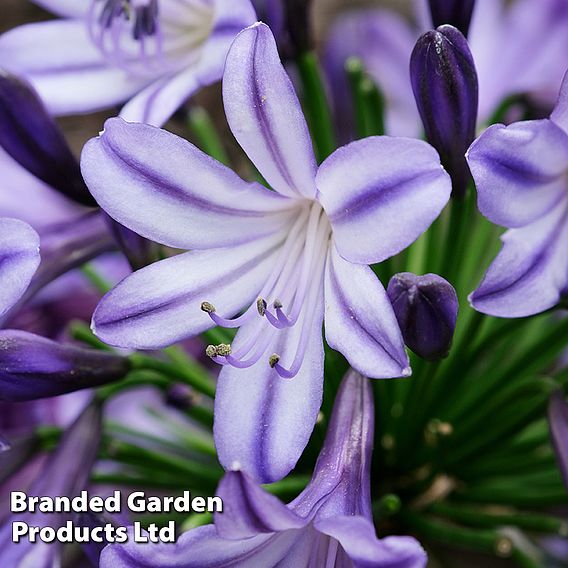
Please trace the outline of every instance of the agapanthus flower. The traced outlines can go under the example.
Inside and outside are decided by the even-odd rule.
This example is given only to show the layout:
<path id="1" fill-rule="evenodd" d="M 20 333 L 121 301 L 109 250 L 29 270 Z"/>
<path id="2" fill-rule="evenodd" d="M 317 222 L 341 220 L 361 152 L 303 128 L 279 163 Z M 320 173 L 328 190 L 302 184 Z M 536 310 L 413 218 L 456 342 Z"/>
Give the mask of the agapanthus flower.
<path id="1" fill-rule="evenodd" d="M 502 237 L 503 249 L 493 262 L 480 286 L 470 297 L 472 305 L 479 311 L 501 317 L 520 317 L 535 314 L 555 306 L 568 291 L 568 74 L 563 83 L 557 104 L 549 119 L 519 122 L 506 126 L 499 124 L 491 126 L 476 140 L 468 151 L 467 159 L 477 187 L 479 209 L 490 221 L 509 229 Z"/>
<path id="2" fill-rule="evenodd" d="M 413 352 L 426 359 L 431 360 L 442 358 L 448 355 L 452 342 L 458 314 L 458 298 L 455 290 L 449 282 L 435 274 L 428 274 L 420 276 L 407 272 L 394 275 L 389 282 L 387 292 L 392 304 L 406 344 Z"/>
<path id="3" fill-rule="evenodd" d="M 35 481 L 26 493 L 31 496 L 51 497 L 62 496 L 74 497 L 87 487 L 91 469 L 97 456 L 100 441 L 102 413 L 100 405 L 95 402 L 88 405 L 63 436 L 56 451 L 52 454 Z M 0 564 L 7 567 L 30 566 L 37 568 L 51 568 L 58 563 L 61 550 L 61 544 L 39 542 L 33 543 L 25 539 L 16 545 L 12 540 L 12 522 L 24 522 L 30 525 L 43 527 L 48 526 L 56 529 L 64 525 L 70 518 L 70 513 L 34 513 L 28 512 L 12 514 L 0 528 Z"/>
<path id="4" fill-rule="evenodd" d="M 24 25 L 7 32 L 0 37 L 0 60 L 11 70 L 28 78 L 36 88 L 52 113 L 56 115 L 82 113 L 110 107 L 129 101 L 121 113 L 128 119 L 162 125 L 186 99 L 201 87 L 221 79 L 226 53 L 236 34 L 255 20 L 255 14 L 249 0 L 206 0 L 202 2 L 171 0 L 93 0 L 70 3 L 66 0 L 40 0 L 39 4 L 60 15 L 63 19 Z"/>
<path id="5" fill-rule="evenodd" d="M 468 40 L 479 78 L 479 122 L 484 123 L 490 119 L 504 99 L 512 95 L 527 94 L 542 103 L 552 106 L 566 67 L 566 53 L 568 49 L 568 3 L 564 0 L 476 0 L 468 36 Z M 338 113 L 348 116 L 349 93 L 343 64 L 349 56 L 359 56 L 363 61 L 366 69 L 384 94 L 386 101 L 386 132 L 393 135 L 419 135 L 421 128 L 408 75 L 408 64 L 412 50 L 420 34 L 433 27 L 426 0 L 419 0 L 419 25 L 410 25 L 403 17 L 392 11 L 383 9 L 363 9 L 340 15 L 331 30 L 326 49 L 326 61 L 338 107 Z M 463 1 L 458 3 L 464 5 L 470 2 Z"/>
<path id="6" fill-rule="evenodd" d="M 323 364 L 322 322 L 325 310 L 325 331 L 328 344 L 343 353 L 355 368 L 369 377 L 397 377 L 411 374 L 401 335 L 383 286 L 366 264 L 380 262 L 408 246 L 431 224 L 449 199 L 449 180 L 434 149 L 422 141 L 381 137 L 369 138 L 337 150 L 317 168 L 308 129 L 293 87 L 280 62 L 272 34 L 265 24 L 256 24 L 239 34 L 227 57 L 223 86 L 226 115 L 235 137 L 273 189 L 247 182 L 184 140 L 152 127 L 110 119 L 103 134 L 86 145 L 82 158 L 83 176 L 100 205 L 120 223 L 158 242 L 191 251 L 144 268 L 122 282 L 103 299 L 94 314 L 93 329 L 100 338 L 111 344 L 143 349 L 163 347 L 218 325 L 240 329 L 232 345 L 210 346 L 207 353 L 222 366 L 216 399 L 216 438 L 220 460 L 227 466 L 238 460 L 249 473 L 264 481 L 280 478 L 292 468 L 310 436 L 321 403 Z"/>
<path id="7" fill-rule="evenodd" d="M 175 545 L 159 544 L 140 545 L 132 542 L 122 545 L 108 545 L 101 557 L 101 568 L 140 568 L 147 566 L 166 568 L 181 566 L 188 568 L 212 568 L 230 566 L 252 567 L 279 566 L 292 568 L 298 566 L 376 568 L 420 568 L 426 566 L 426 555 L 417 541 L 410 537 L 398 536 L 377 539 L 372 519 L 370 495 L 370 473 L 374 420 L 372 393 L 369 381 L 352 371 L 344 380 L 337 395 L 326 438 L 309 484 L 295 500 L 286 505 L 262 489 L 234 464 L 221 482 L 217 492 L 224 502 L 224 512 L 216 514 L 215 525 L 203 526 L 183 534 Z"/>

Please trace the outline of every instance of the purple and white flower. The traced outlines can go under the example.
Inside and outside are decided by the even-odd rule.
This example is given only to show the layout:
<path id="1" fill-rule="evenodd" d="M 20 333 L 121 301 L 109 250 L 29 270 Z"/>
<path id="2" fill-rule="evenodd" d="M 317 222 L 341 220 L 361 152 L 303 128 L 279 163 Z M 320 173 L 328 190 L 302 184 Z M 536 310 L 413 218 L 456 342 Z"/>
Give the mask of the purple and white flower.
<path id="1" fill-rule="evenodd" d="M 345 354 L 352 366 L 369 377 L 397 377 L 411 374 L 401 335 L 386 292 L 367 264 L 380 262 L 401 251 L 425 231 L 447 203 L 451 185 L 434 149 L 422 141 L 381 137 L 368 138 L 337 150 L 317 168 L 308 129 L 294 90 L 280 62 L 272 34 L 265 24 L 256 24 L 239 34 L 229 53 L 223 83 L 225 109 L 232 132 L 274 191 L 256 183 L 249 183 L 184 140 L 153 127 L 110 119 L 102 136 L 87 143 L 82 156 L 83 177 L 100 205 L 120 223 L 160 243 L 191 251 L 144 268 L 123 281 L 102 300 L 94 314 L 93 329 L 99 337 L 110 344 L 142 349 L 164 347 L 217 325 L 240 329 L 232 345 L 211 346 L 207 353 L 222 365 L 216 401 L 216 437 L 220 460 L 227 466 L 238 460 L 249 474 L 268 481 L 282 477 L 292 468 L 308 440 L 321 403 L 323 364 L 322 321 L 325 313 L 325 333 L 329 345 Z"/>
<path id="2" fill-rule="evenodd" d="M 372 519 L 370 493 L 370 473 L 374 420 L 372 393 L 369 381 L 352 371 L 344 380 L 337 397 L 325 442 L 317 462 L 311 482 L 295 500 L 286 505 L 262 489 L 244 473 L 234 467 L 221 481 L 218 492 L 224 503 L 224 512 L 216 514 L 215 525 L 203 526 L 183 534 L 175 545 L 130 543 L 107 546 L 101 557 L 101 568 L 170 568 L 182 566 L 186 568 L 219 568 L 227 566 L 253 567 L 278 566 L 292 568 L 299 566 L 373 568 L 423 568 L 426 564 L 426 554 L 418 542 L 411 537 L 397 536 L 377 539 Z"/>
<path id="3" fill-rule="evenodd" d="M 522 317 L 538 313 L 555 306 L 568 291 L 568 74 L 563 83 L 557 105 L 549 119 L 519 122 L 507 126 L 496 124 L 487 129 L 468 149 L 467 158 L 477 188 L 479 209 L 490 221 L 510 229 L 502 236 L 503 248 L 490 267 L 482 283 L 470 298 L 473 307 L 480 312 L 502 317 Z"/>
<path id="4" fill-rule="evenodd" d="M 56 115 L 83 113 L 111 107 L 129 101 L 121 112 L 127 119 L 162 125 L 182 103 L 200 88 L 221 79 L 227 50 L 237 33 L 255 21 L 255 14 L 249 0 L 86 0 L 75 2 L 64 0 L 36 0 L 39 4 L 59 15 L 63 19 L 24 25 L 7 32 L 0 37 L 0 60 L 8 69 L 29 79 L 36 88 L 52 113 Z"/>

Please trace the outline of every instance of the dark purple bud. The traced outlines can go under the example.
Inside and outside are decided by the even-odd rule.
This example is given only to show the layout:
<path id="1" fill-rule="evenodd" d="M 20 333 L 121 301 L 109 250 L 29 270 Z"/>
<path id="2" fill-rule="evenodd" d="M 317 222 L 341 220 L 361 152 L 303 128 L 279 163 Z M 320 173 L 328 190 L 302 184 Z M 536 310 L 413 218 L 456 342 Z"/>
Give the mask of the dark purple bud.
<path id="1" fill-rule="evenodd" d="M 561 391 L 555 391 L 551 396 L 548 409 L 548 418 L 551 438 L 556 455 L 559 467 L 566 485 L 568 488 L 568 404 L 565 400 Z"/>
<path id="2" fill-rule="evenodd" d="M 433 25 L 436 28 L 444 24 L 449 24 L 455 27 L 461 31 L 463 35 L 467 37 L 475 2 L 475 0 L 429 0 L 430 9 Z"/>
<path id="3" fill-rule="evenodd" d="M 405 343 L 414 353 L 427 360 L 436 360 L 446 357 L 451 346 L 457 318 L 458 308 L 458 301 L 456 293 L 452 285 L 438 275 L 430 274 L 420 276 L 410 273 L 399 273 L 392 277 L 388 285 L 387 292 L 403 335 Z"/>
<path id="4" fill-rule="evenodd" d="M 289 36 L 291 44 L 296 54 L 300 54 L 310 50 L 313 46 L 311 30 L 311 20 L 310 15 L 312 2 L 309 0 L 282 0 L 284 7 L 284 14 L 285 28 Z"/>
<path id="5" fill-rule="evenodd" d="M 102 416 L 100 404 L 93 402 L 84 410 L 76 421 L 68 428 L 55 451 L 49 458 L 35 482 L 27 492 L 28 496 L 43 496 L 52 497 L 60 496 L 75 497 L 87 486 L 92 468 L 97 456 L 100 443 Z M 39 568 L 46 568 L 56 565 L 55 559 L 60 551 L 60 543 L 49 544 L 41 542 L 31 543 L 25 538 L 18 544 L 12 543 L 12 523 L 23 522 L 29 525 L 44 527 L 49 526 L 56 530 L 72 518 L 70 513 L 50 513 L 26 512 L 12 515 L 0 529 L 0 567 L 32 566 Z"/>
<path id="6" fill-rule="evenodd" d="M 78 162 L 72 154 L 62 133 L 46 109 L 33 87 L 23 80 L 0 69 L 0 146 L 29 172 L 50 186 L 82 205 L 96 206 L 96 202 L 87 189 L 82 178 Z M 17 191 L 18 187 L 11 190 Z"/>
<path id="7" fill-rule="evenodd" d="M 154 262 L 159 259 L 160 245 L 150 240 L 145 238 L 133 231 L 122 225 L 110 217 L 106 216 L 107 222 L 117 244 L 126 257 L 132 269 L 137 270 Z"/>
<path id="8" fill-rule="evenodd" d="M 127 358 L 111 353 L 82 348 L 72 345 L 65 345 L 27 332 L 16 330 L 0 330 L 0 400 L 17 402 L 50 397 L 82 389 L 100 386 L 123 378 L 130 371 L 130 363 Z"/>
<path id="9" fill-rule="evenodd" d="M 180 410 L 189 410 L 195 403 L 195 393 L 188 385 L 181 383 L 176 383 L 169 388 L 166 393 L 166 400 L 167 404 Z"/>
<path id="10" fill-rule="evenodd" d="M 410 63 L 410 76 L 415 99 L 421 116 L 427 138 L 440 154 L 442 163 L 452 178 L 454 196 L 463 196 L 470 178 L 470 174 L 465 157 L 466 150 L 474 139 L 478 107 L 478 80 L 473 58 L 466 39 L 458 29 L 448 25 L 442 25 L 437 30 L 427 32 L 420 37 L 413 50 Z"/>

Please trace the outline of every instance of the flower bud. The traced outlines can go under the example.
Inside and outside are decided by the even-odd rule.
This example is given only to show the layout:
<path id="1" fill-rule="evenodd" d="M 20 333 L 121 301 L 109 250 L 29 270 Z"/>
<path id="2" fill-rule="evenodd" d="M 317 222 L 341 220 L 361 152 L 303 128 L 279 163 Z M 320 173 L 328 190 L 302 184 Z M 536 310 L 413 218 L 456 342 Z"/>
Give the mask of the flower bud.
<path id="1" fill-rule="evenodd" d="M 411 81 L 415 99 L 424 127 L 427 139 L 439 152 L 442 163 L 452 178 L 453 195 L 460 197 L 465 193 L 470 176 L 465 157 L 465 153 L 475 136 L 478 105 L 478 80 L 473 58 L 466 39 L 459 30 L 448 24 L 422 35 L 417 42 L 411 55 L 410 68 Z"/>
<path id="2" fill-rule="evenodd" d="M 405 343 L 414 353 L 427 360 L 437 360 L 447 356 L 451 346 L 457 318 L 458 306 L 458 301 L 456 293 L 452 285 L 438 275 L 430 274 L 420 276 L 410 273 L 399 273 L 392 277 L 388 285 L 387 292 L 403 335 Z"/>
<path id="3" fill-rule="evenodd" d="M 450 24 L 462 32 L 463 35 L 467 37 L 475 2 L 475 0 L 429 0 L 430 11 L 433 25 L 435 28 L 444 24 Z"/>
<path id="4" fill-rule="evenodd" d="M 78 163 L 68 146 L 62 133 L 50 115 L 32 86 L 23 80 L 0 69 L 0 146 L 16 161 L 24 168 L 36 177 L 73 200 L 83 205 L 95 206 L 96 202 L 89 192 L 83 180 Z"/>
<path id="5" fill-rule="evenodd" d="M 130 371 L 130 363 L 127 358 L 111 353 L 82 348 L 72 345 L 65 345 L 27 332 L 16 330 L 0 330 L 0 400 L 15 402 L 50 397 L 82 389 L 99 386 L 122 378 Z"/>
<path id="6" fill-rule="evenodd" d="M 551 396 L 548 409 L 548 416 L 551 439 L 557 458 L 558 464 L 566 486 L 568 487 L 568 404 L 560 391 L 555 391 Z"/>

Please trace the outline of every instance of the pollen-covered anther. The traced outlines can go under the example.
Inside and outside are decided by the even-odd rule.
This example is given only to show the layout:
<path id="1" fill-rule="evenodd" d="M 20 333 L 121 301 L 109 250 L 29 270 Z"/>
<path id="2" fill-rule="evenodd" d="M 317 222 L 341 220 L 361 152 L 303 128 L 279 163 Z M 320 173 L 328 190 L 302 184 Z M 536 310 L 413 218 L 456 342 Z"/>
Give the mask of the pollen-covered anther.
<path id="1" fill-rule="evenodd" d="M 277 310 L 282 308 L 283 306 L 282 302 L 278 299 L 275 299 L 273 303 L 273 308 Z"/>
<path id="2" fill-rule="evenodd" d="M 215 313 L 216 309 L 214 305 L 206 301 L 205 301 L 201 303 L 201 310 L 209 314 Z"/>
<path id="3" fill-rule="evenodd" d="M 218 346 L 212 345 L 208 345 L 206 348 L 205 352 L 208 357 L 212 358 L 216 357 L 219 353 L 218 352 Z"/>
<path id="4" fill-rule="evenodd" d="M 267 306 L 267 302 L 262 298 L 258 298 L 256 304 L 259 315 L 263 317 L 265 315 Z"/>
<path id="5" fill-rule="evenodd" d="M 274 354 L 269 357 L 269 364 L 271 368 L 273 368 L 278 364 L 280 360 L 280 356 L 278 354 Z"/>
<path id="6" fill-rule="evenodd" d="M 217 353 L 215 353 L 219 356 L 225 356 L 225 357 L 231 354 L 232 352 L 232 348 L 230 344 L 226 344 L 222 343 L 216 346 Z"/>

